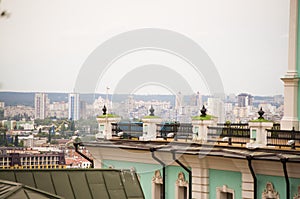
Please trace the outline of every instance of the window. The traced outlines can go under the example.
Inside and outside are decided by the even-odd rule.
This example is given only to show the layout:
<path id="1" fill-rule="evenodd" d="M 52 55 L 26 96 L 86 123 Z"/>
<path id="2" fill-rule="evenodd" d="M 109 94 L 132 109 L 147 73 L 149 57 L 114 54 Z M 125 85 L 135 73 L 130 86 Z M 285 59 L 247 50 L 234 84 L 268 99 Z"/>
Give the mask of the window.
<path id="1" fill-rule="evenodd" d="M 233 194 L 231 193 L 225 192 L 221 192 L 220 195 L 220 199 L 233 199 Z"/>
<path id="2" fill-rule="evenodd" d="M 146 136 L 148 132 L 148 125 L 144 124 L 143 128 L 143 132 Z"/>
<path id="3" fill-rule="evenodd" d="M 189 185 L 188 181 L 185 180 L 185 176 L 183 172 L 179 172 L 178 175 L 178 177 L 175 184 L 176 185 L 175 188 L 175 198 L 178 199 L 185 199 L 189 198 L 188 191 L 188 186 L 189 188 L 188 183 Z"/>
<path id="4" fill-rule="evenodd" d="M 199 127 L 198 126 L 194 126 L 193 133 L 193 140 L 197 140 L 199 131 Z"/>
<path id="5" fill-rule="evenodd" d="M 104 125 L 100 125 L 99 127 L 99 131 L 102 132 L 104 131 Z"/>
<path id="6" fill-rule="evenodd" d="M 251 129 L 251 137 L 250 135 L 251 139 L 251 140 L 255 141 L 256 139 L 257 129 Z"/>
<path id="7" fill-rule="evenodd" d="M 223 185 L 222 187 L 218 187 L 216 188 L 217 196 L 216 198 L 219 199 L 232 199 L 236 198 L 234 196 L 234 190 L 227 187 L 227 185 Z"/>
<path id="8" fill-rule="evenodd" d="M 163 193 L 163 178 L 161 176 L 160 170 L 156 170 L 154 173 L 154 175 L 152 179 L 152 199 L 162 199 Z"/>

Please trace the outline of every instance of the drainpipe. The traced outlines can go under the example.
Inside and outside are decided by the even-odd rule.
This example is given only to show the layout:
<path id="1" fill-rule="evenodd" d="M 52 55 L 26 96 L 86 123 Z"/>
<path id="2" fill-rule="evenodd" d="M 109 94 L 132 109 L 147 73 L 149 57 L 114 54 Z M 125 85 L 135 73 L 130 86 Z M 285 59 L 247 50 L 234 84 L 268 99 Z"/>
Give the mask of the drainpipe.
<path id="1" fill-rule="evenodd" d="M 162 168 L 163 181 L 162 192 L 163 196 L 162 194 L 162 199 L 165 199 L 165 189 L 166 185 L 165 180 L 166 182 L 166 177 L 165 173 L 166 175 L 165 168 L 166 167 L 165 163 L 156 157 L 154 152 L 156 151 L 156 148 L 150 148 L 150 151 L 152 155 L 152 158 L 157 161 L 157 162 L 161 164 Z"/>
<path id="2" fill-rule="evenodd" d="M 252 161 L 253 157 L 250 155 L 248 156 L 246 156 L 246 157 L 248 161 L 248 166 L 252 176 L 254 185 L 254 199 L 257 199 L 257 180 L 254 170 L 252 166 Z"/>
<path id="3" fill-rule="evenodd" d="M 288 159 L 286 158 L 281 158 L 280 160 L 282 164 L 285 178 L 286 186 L 286 198 L 289 199 L 290 199 L 290 186 L 288 174 L 286 164 L 288 161 Z"/>
<path id="4" fill-rule="evenodd" d="M 170 151 L 172 152 L 172 156 L 174 161 L 179 165 L 187 172 L 188 172 L 189 176 L 189 199 L 192 199 L 192 171 L 188 168 L 182 163 L 177 159 L 176 160 L 175 154 L 175 150 Z"/>
<path id="5" fill-rule="evenodd" d="M 78 146 L 85 146 L 80 142 L 78 143 L 73 143 L 73 144 L 75 148 L 75 152 L 76 152 L 84 158 L 84 159 L 88 160 L 91 164 L 91 168 L 94 168 L 94 161 L 84 154 L 79 151 Z"/>

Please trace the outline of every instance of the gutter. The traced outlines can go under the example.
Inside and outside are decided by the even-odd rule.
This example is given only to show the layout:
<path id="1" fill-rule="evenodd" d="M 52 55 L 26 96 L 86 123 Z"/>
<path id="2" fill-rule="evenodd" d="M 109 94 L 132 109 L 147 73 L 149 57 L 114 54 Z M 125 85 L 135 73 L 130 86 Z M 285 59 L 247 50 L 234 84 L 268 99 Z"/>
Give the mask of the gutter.
<path id="1" fill-rule="evenodd" d="M 172 154 L 173 160 L 179 165 L 187 172 L 188 172 L 189 176 L 189 199 L 192 199 L 192 171 L 188 168 L 182 163 L 177 159 L 176 160 L 175 154 L 175 150 L 171 150 Z"/>
<path id="2" fill-rule="evenodd" d="M 282 164 L 283 168 L 284 175 L 285 179 L 286 187 L 286 198 L 289 199 L 290 197 L 290 185 L 287 169 L 286 164 L 288 161 L 288 159 L 286 158 L 281 158 L 280 160 Z"/>
<path id="3" fill-rule="evenodd" d="M 93 159 L 91 159 L 87 156 L 79 151 L 78 146 L 85 146 L 80 142 L 78 143 L 73 143 L 73 144 L 75 148 L 75 152 L 76 152 L 80 155 L 85 159 L 89 161 L 91 164 L 91 168 L 94 168 L 94 163 Z"/>
<path id="4" fill-rule="evenodd" d="M 254 170 L 252 166 L 252 161 L 253 157 L 250 155 L 246 156 L 246 157 L 248 161 L 248 166 L 252 176 L 254 185 L 254 199 L 257 199 L 257 180 Z"/>
<path id="5" fill-rule="evenodd" d="M 165 192 L 166 188 L 165 190 L 166 184 L 166 169 L 165 171 L 166 166 L 165 163 L 156 157 L 154 152 L 158 149 L 152 147 L 151 149 L 150 147 L 150 151 L 153 159 L 157 161 L 157 162 L 161 164 L 162 168 L 163 181 L 162 192 L 162 199 L 165 199 Z"/>

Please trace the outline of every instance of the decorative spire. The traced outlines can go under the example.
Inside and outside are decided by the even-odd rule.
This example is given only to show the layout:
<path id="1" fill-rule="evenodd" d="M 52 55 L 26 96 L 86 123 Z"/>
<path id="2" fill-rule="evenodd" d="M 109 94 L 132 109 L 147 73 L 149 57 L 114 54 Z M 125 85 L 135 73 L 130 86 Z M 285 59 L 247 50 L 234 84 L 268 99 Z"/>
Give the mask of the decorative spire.
<path id="1" fill-rule="evenodd" d="M 103 115 L 107 115 L 106 114 L 107 109 L 105 105 L 104 105 L 103 109 L 102 107 Z"/>
<path id="2" fill-rule="evenodd" d="M 264 119 L 263 115 L 264 115 L 265 112 L 262 110 L 262 106 L 258 112 L 259 115 L 258 119 Z"/>
<path id="3" fill-rule="evenodd" d="M 151 106 L 149 110 L 150 112 L 150 116 L 154 116 L 154 111 L 155 111 L 152 105 Z"/>
<path id="4" fill-rule="evenodd" d="M 201 110 L 200 109 L 201 113 L 200 117 L 205 117 L 207 115 L 206 112 L 207 110 L 203 104 L 203 106 Z"/>

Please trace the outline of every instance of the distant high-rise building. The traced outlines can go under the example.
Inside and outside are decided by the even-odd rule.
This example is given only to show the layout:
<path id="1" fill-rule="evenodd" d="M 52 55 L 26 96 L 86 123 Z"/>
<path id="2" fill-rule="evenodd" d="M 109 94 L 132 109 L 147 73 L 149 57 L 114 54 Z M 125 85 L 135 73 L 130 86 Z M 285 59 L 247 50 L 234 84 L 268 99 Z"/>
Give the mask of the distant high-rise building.
<path id="1" fill-rule="evenodd" d="M 190 99 L 190 106 L 195 106 L 199 107 L 203 105 L 202 102 L 202 97 L 198 91 L 197 93 L 193 94 Z"/>
<path id="2" fill-rule="evenodd" d="M 86 119 L 87 117 L 87 102 L 83 101 L 80 101 L 80 116 L 81 118 Z"/>
<path id="3" fill-rule="evenodd" d="M 223 123 L 225 119 L 224 104 L 224 103 L 221 99 L 217 98 L 208 98 L 207 105 L 208 103 L 207 107 L 209 114 L 210 114 L 218 118 L 218 122 Z"/>
<path id="4" fill-rule="evenodd" d="M 240 94 L 239 94 L 237 98 L 238 98 L 238 105 L 239 107 L 243 107 L 252 106 L 253 104 L 253 96 L 249 95 L 251 94 L 242 93 Z"/>
<path id="5" fill-rule="evenodd" d="M 79 120 L 80 118 L 80 101 L 79 94 L 77 93 L 70 93 L 69 96 L 69 116 L 68 118 L 72 120 Z"/>
<path id="6" fill-rule="evenodd" d="M 183 96 L 181 92 L 178 92 L 177 96 L 176 94 L 175 109 L 178 114 L 182 114 L 183 112 Z"/>
<path id="7" fill-rule="evenodd" d="M 47 94 L 43 93 L 36 93 L 35 96 L 35 119 L 45 119 L 47 115 L 46 116 L 47 112 L 47 108 L 48 98 Z"/>

